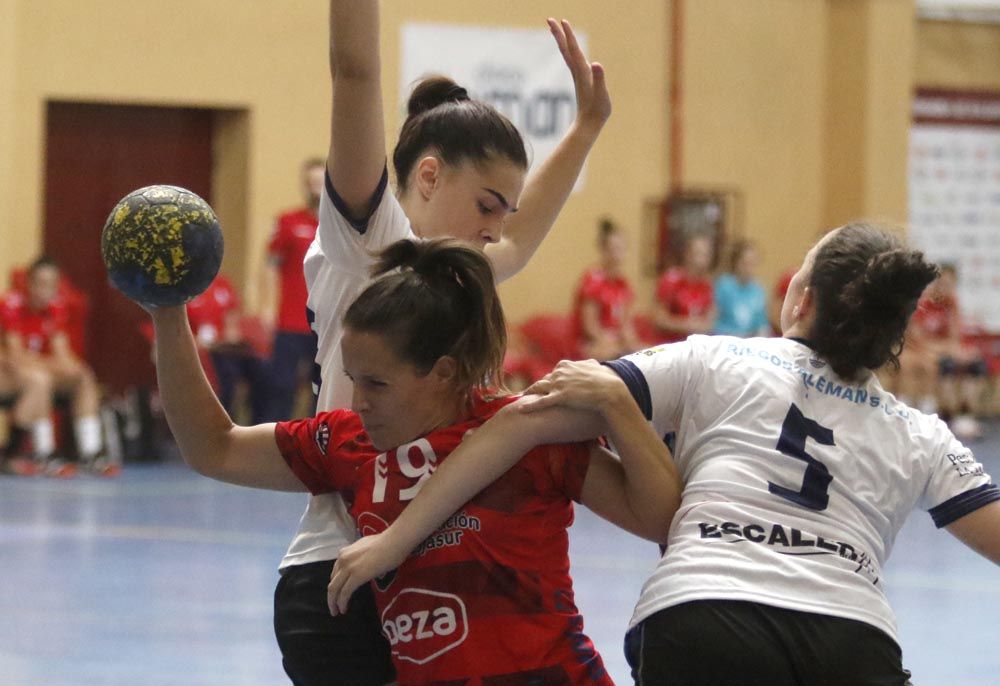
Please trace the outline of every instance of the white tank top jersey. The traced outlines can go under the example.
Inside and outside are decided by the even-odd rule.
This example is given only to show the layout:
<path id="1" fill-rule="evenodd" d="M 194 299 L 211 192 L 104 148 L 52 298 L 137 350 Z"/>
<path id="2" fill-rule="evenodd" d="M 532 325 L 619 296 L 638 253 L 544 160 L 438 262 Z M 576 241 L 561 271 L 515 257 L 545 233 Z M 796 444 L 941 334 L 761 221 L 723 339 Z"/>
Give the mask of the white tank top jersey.
<path id="1" fill-rule="evenodd" d="M 349 306 L 371 281 L 369 270 L 374 261 L 373 253 L 401 239 L 415 238 L 407 218 L 393 193 L 387 187 L 388 176 L 385 172 L 373 197 L 369 216 L 359 221 L 348 220 L 345 205 L 327 177 L 320 203 L 317 234 L 304 259 L 304 272 L 308 291 L 307 308 L 309 321 L 318 338 L 317 367 L 314 371 L 314 391 L 318 392 L 317 411 L 351 407 L 352 385 L 344 373 L 341 353 L 342 319 Z M 356 528 L 339 493 L 310 496 L 298 530 L 278 568 L 336 559 L 341 548 L 357 539 Z"/>
<path id="2" fill-rule="evenodd" d="M 691 336 L 687 341 L 648 349 L 609 363 L 625 382 L 658 433 L 676 432 L 675 460 L 685 484 L 682 502 L 670 529 L 667 550 L 641 592 L 630 626 L 669 606 L 700 599 L 740 600 L 866 622 L 897 638 L 895 619 L 885 596 L 882 568 L 906 516 L 917 505 L 929 512 L 939 528 L 1000 497 L 1000 490 L 940 419 L 912 410 L 883 389 L 875 375 L 860 383 L 844 382 L 802 341 L 780 338 L 741 339 L 723 336 Z"/>

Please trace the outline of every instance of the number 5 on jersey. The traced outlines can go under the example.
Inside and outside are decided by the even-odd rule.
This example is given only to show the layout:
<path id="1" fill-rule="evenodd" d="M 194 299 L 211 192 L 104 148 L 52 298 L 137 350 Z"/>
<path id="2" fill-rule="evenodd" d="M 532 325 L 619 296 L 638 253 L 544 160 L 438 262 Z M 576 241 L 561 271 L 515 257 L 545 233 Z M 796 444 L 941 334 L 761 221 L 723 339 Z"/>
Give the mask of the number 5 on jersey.
<path id="1" fill-rule="evenodd" d="M 818 511 L 826 509 L 829 502 L 828 488 L 833 478 L 824 464 L 805 451 L 806 440 L 810 438 L 822 445 L 835 445 L 833 431 L 804 416 L 796 405 L 792 404 L 783 422 L 781 433 L 776 447 L 781 453 L 803 461 L 807 464 L 801 488 L 796 491 L 769 481 L 769 492 L 804 507 Z"/>

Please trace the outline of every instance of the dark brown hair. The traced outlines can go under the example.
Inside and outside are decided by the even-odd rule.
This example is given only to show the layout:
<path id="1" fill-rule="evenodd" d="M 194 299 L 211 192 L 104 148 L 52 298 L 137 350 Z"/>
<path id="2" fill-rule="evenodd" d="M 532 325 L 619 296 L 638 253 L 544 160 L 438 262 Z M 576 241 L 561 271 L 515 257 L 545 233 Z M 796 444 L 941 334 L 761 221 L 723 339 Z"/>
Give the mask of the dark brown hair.
<path id="1" fill-rule="evenodd" d="M 924 259 L 923 253 L 904 247 L 894 235 L 875 225 L 864 221 L 855 221 L 841 228 L 822 245 L 816 254 L 809 283 L 816 301 L 816 316 L 809 335 L 810 343 L 839 376 L 847 380 L 857 380 L 864 369 L 875 370 L 888 363 L 897 367 L 907 325 L 922 292 L 938 275 L 938 268 Z"/>
<path id="2" fill-rule="evenodd" d="M 501 388 L 501 373 L 506 344 L 506 327 L 491 265 L 483 254 L 451 238 L 423 241 L 400 240 L 379 253 L 371 275 L 381 277 L 368 286 L 349 308 L 344 318 L 344 325 L 355 331 L 382 335 L 398 358 L 410 363 L 422 374 L 427 374 L 440 358 L 447 355 L 454 358 L 458 367 L 456 383 L 461 390 Z"/>
<path id="3" fill-rule="evenodd" d="M 523 138 L 515 126 L 490 104 L 470 98 L 466 90 L 444 76 L 425 77 L 414 89 L 407 104 L 408 116 L 402 127 L 393 155 L 397 186 L 401 192 L 406 190 L 411 170 L 421 156 L 430 149 L 447 165 L 458 165 L 466 161 L 481 163 L 497 156 L 507 159 L 523 169 L 527 169 L 528 161 Z"/>

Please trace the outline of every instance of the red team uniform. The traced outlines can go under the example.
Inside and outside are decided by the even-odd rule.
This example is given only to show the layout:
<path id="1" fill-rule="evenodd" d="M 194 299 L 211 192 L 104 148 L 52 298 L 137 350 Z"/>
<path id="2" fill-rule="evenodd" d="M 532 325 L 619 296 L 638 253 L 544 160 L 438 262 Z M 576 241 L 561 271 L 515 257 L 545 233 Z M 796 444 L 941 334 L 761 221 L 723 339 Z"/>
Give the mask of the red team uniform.
<path id="1" fill-rule="evenodd" d="M 681 269 L 676 267 L 667 270 L 659 279 L 656 290 L 656 298 L 670 314 L 678 316 L 695 317 L 703 316 L 710 311 L 714 303 L 713 285 L 709 279 L 692 279 Z M 687 336 L 674 332 L 662 332 L 661 337 L 665 343 L 684 340 Z"/>
<path id="2" fill-rule="evenodd" d="M 575 444 L 538 447 L 446 522 L 395 570 L 374 582 L 379 621 L 391 647 L 399 684 L 512 685 L 520 683 L 613 685 L 590 639 L 583 632 L 583 620 L 575 605 L 569 569 L 567 529 L 573 521 L 573 499 L 578 501 L 589 463 L 589 448 Z M 277 424 L 276 441 L 287 463 L 313 494 L 341 491 L 362 536 L 384 531 L 399 515 L 441 461 L 458 446 L 466 432 L 478 427 L 514 397 L 488 401 L 476 400 L 468 418 L 380 455 L 371 444 L 358 416 L 344 409 L 321 413 L 315 418 Z"/>
<path id="3" fill-rule="evenodd" d="M 67 334 L 69 324 L 69 308 L 63 300 L 57 298 L 40 310 L 31 308 L 25 295 L 15 291 L 5 295 L 0 306 L 0 326 L 4 331 L 20 334 L 25 349 L 44 355 L 51 353 L 51 342 L 57 333 Z"/>
<path id="4" fill-rule="evenodd" d="M 192 300 L 186 305 L 191 328 L 198 340 L 204 344 L 208 345 L 218 341 L 224 332 L 226 316 L 229 312 L 240 309 L 240 303 L 238 295 L 230 282 L 226 277 L 220 274 L 215 278 L 206 291 Z"/>
<path id="5" fill-rule="evenodd" d="M 583 340 L 582 307 L 585 302 L 592 302 L 598 305 L 600 326 L 605 330 L 620 332 L 626 324 L 625 317 L 634 295 L 628 282 L 622 275 L 613 276 L 598 268 L 591 268 L 585 272 L 577 291 L 574 313 L 574 329 L 577 340 Z"/>
<path id="6" fill-rule="evenodd" d="M 920 299 L 912 317 L 912 325 L 917 327 L 924 336 L 930 339 L 941 340 L 949 338 L 952 334 L 952 327 L 957 319 L 957 311 L 958 307 L 956 299 L 952 297 L 930 298 L 924 298 Z"/>
<path id="7" fill-rule="evenodd" d="M 308 207 L 283 213 L 279 216 L 268 247 L 268 254 L 278 261 L 280 278 L 279 291 L 279 305 L 276 327 L 279 331 L 306 334 L 311 332 L 306 316 L 307 289 L 303 271 L 303 260 L 315 236 L 318 224 L 318 216 Z"/>

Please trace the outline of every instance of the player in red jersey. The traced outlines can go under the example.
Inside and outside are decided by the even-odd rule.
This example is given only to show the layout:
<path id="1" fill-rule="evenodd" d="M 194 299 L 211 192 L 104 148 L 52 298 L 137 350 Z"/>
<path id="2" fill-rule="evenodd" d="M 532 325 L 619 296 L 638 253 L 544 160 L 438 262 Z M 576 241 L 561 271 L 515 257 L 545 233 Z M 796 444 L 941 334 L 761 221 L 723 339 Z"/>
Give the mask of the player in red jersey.
<path id="1" fill-rule="evenodd" d="M 688 238 L 685 244 L 682 264 L 667 270 L 659 279 L 656 290 L 656 308 L 654 314 L 654 322 L 659 329 L 664 342 L 680 341 L 695 333 L 710 333 L 714 324 L 715 316 L 713 288 L 710 276 L 714 248 L 710 236 L 696 235 Z"/>
<path id="2" fill-rule="evenodd" d="M 922 410 L 932 412 L 938 411 L 942 418 L 948 421 L 953 432 L 962 439 L 968 440 L 980 437 L 982 432 L 977 419 L 985 384 L 988 378 L 988 368 L 986 362 L 975 348 L 964 343 L 961 336 L 961 322 L 957 291 L 957 273 L 953 265 L 941 265 L 939 277 L 927 289 L 917 306 L 907 332 L 907 343 L 900 360 L 898 379 L 899 393 L 918 402 Z"/>
<path id="3" fill-rule="evenodd" d="M 302 380 L 307 379 L 317 352 L 316 337 L 310 326 L 306 313 L 308 293 L 303 271 L 303 261 L 315 237 L 319 221 L 318 212 L 321 195 L 323 191 L 326 162 L 319 157 L 304 161 L 301 172 L 306 205 L 279 214 L 267 249 L 268 263 L 264 273 L 262 300 L 265 322 L 274 327 L 274 339 L 272 355 L 268 366 L 270 387 L 267 419 L 272 422 L 292 418 L 296 392 Z"/>
<path id="4" fill-rule="evenodd" d="M 60 274 L 57 264 L 46 258 L 40 258 L 29 267 L 27 294 L 12 292 L 6 296 L 0 309 L 6 350 L 12 364 L 16 366 L 39 366 L 51 377 L 53 390 L 71 394 L 75 434 L 80 461 L 85 468 L 99 474 L 111 476 L 119 472 L 117 465 L 110 464 L 102 454 L 102 437 L 99 416 L 99 397 L 97 383 L 92 371 L 71 349 L 67 332 L 68 320 L 67 306 L 58 296 Z M 45 471 L 56 476 L 73 476 L 77 467 L 60 459 L 49 459 Z"/>
<path id="5" fill-rule="evenodd" d="M 378 533 L 393 522 L 435 469 L 469 432 L 513 402 L 487 395 L 500 374 L 505 344 L 505 325 L 489 262 L 477 251 L 448 240 L 394 243 L 381 256 L 374 271 L 382 275 L 353 302 L 344 318 L 343 365 L 354 385 L 352 410 L 334 410 L 305 421 L 235 427 L 216 400 L 199 366 L 183 308 L 152 309 L 157 338 L 157 364 L 163 405 L 184 459 L 202 474 L 240 485 L 283 490 L 342 491 L 362 534 Z M 609 397 L 587 421 L 607 424 L 622 461 L 595 444 L 548 446 L 530 452 L 496 484 L 470 502 L 391 573 L 375 582 L 375 598 L 383 633 L 390 642 L 399 684 L 463 683 L 550 684 L 611 684 L 574 604 L 569 570 L 567 529 L 575 499 L 624 528 L 657 541 L 665 537 L 678 502 L 680 483 L 663 443 L 645 421 L 621 380 L 608 372 Z"/>
<path id="6" fill-rule="evenodd" d="M 219 398 L 227 412 L 232 413 L 237 385 L 245 381 L 253 424 L 265 420 L 266 415 L 265 407 L 270 388 L 265 382 L 264 364 L 242 333 L 242 309 L 240 297 L 233 285 L 225 275 L 219 274 L 205 291 L 187 304 L 187 311 L 192 330 L 199 345 L 209 355 L 216 378 Z"/>
<path id="7" fill-rule="evenodd" d="M 601 260 L 599 265 L 589 269 L 584 273 L 577 291 L 574 314 L 574 324 L 580 351 L 584 357 L 601 360 L 615 358 L 641 348 L 632 321 L 632 307 L 634 299 L 632 288 L 622 272 L 624 256 L 627 248 L 625 237 L 611 219 L 603 219 L 599 226 L 598 244 Z"/>

